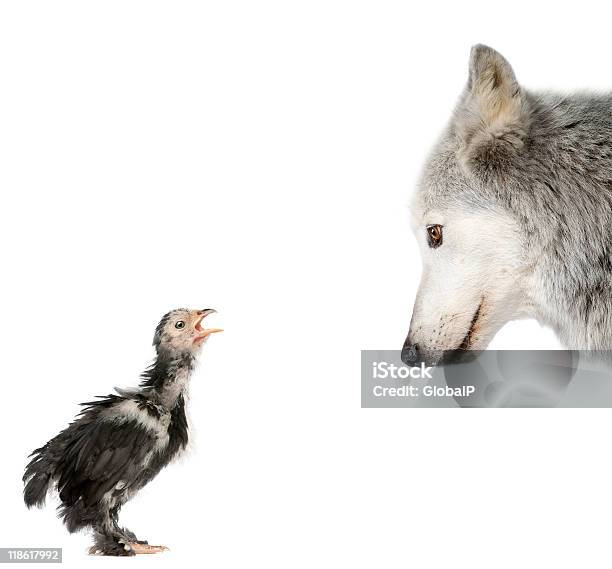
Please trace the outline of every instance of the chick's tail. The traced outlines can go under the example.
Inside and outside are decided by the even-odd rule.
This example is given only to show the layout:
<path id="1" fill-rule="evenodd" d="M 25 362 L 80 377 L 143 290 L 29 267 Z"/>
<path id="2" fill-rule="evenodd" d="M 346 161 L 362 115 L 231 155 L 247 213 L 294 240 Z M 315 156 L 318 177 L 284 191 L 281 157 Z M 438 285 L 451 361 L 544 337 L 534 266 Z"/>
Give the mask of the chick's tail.
<path id="1" fill-rule="evenodd" d="M 25 504 L 29 508 L 35 506 L 40 507 L 44 505 L 47 493 L 53 481 L 53 476 L 56 464 L 51 455 L 48 442 L 48 444 L 34 451 L 29 457 L 33 457 L 26 467 L 23 479 L 25 484 L 23 492 Z"/>

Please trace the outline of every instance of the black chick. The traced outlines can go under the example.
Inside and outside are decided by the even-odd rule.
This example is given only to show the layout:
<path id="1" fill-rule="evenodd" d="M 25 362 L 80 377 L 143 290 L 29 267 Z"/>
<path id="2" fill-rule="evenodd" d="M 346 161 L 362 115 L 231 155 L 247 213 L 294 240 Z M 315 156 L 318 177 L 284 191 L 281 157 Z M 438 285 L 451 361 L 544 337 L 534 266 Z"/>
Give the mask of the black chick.
<path id="1" fill-rule="evenodd" d="M 185 413 L 185 391 L 200 348 L 210 334 L 221 330 L 201 327 L 202 319 L 215 310 L 194 310 L 178 309 L 167 313 L 157 326 L 153 341 L 157 354 L 156 361 L 142 374 L 140 387 L 129 390 L 115 389 L 119 395 L 100 396 L 96 401 L 84 403 L 85 408 L 70 425 L 42 447 L 33 452 L 24 474 L 24 500 L 28 507 L 43 506 L 48 489 L 56 487 L 61 501 L 59 512 L 69 531 L 74 532 L 83 528 L 93 528 L 94 543 L 89 552 L 106 555 L 129 556 L 139 553 L 154 553 L 167 549 L 162 546 L 149 546 L 146 541 L 138 540 L 134 533 L 118 525 L 118 511 L 136 492 L 150 481 L 186 446 L 188 439 L 188 426 Z"/>

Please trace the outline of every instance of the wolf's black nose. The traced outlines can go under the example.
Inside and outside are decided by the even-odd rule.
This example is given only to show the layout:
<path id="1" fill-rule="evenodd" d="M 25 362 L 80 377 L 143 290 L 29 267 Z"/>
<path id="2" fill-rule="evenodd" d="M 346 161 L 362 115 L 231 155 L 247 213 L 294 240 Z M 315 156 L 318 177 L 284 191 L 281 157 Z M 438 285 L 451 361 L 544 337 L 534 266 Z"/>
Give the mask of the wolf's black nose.
<path id="1" fill-rule="evenodd" d="M 401 358 L 402 362 L 409 366 L 415 366 L 421 361 L 421 357 L 418 343 L 412 344 L 407 339 L 402 349 L 401 354 Z"/>

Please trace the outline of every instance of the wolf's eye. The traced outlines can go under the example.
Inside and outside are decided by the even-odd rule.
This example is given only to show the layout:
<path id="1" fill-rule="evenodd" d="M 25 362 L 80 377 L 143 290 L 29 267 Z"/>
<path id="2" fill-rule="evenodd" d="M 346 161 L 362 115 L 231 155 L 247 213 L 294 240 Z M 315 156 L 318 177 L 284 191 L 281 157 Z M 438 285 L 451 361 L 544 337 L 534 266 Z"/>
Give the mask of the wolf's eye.
<path id="1" fill-rule="evenodd" d="M 185 322 L 183 321 L 177 321 L 174 328 L 181 329 L 185 327 Z"/>
<path id="2" fill-rule="evenodd" d="M 426 227 L 428 239 L 428 245 L 433 248 L 439 247 L 442 243 L 443 239 L 442 226 L 437 224 L 433 224 Z"/>

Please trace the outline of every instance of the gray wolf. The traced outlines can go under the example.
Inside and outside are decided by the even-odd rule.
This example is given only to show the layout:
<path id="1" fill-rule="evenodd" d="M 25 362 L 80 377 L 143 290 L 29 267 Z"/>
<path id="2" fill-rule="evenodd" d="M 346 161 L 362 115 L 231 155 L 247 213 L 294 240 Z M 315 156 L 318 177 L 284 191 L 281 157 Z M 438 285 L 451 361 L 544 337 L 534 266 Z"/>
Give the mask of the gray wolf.
<path id="1" fill-rule="evenodd" d="M 612 348 L 612 96 L 584 93 L 569 95 L 533 92 L 520 85 L 510 64 L 496 51 L 481 44 L 471 49 L 468 80 L 449 123 L 427 161 L 412 202 L 412 225 L 422 253 L 423 271 L 408 334 L 402 352 L 402 359 L 408 366 L 423 361 L 431 365 L 447 362 L 469 350 L 483 350 L 506 322 L 520 318 L 534 318 L 553 329 L 568 349 L 605 350 Z"/>

